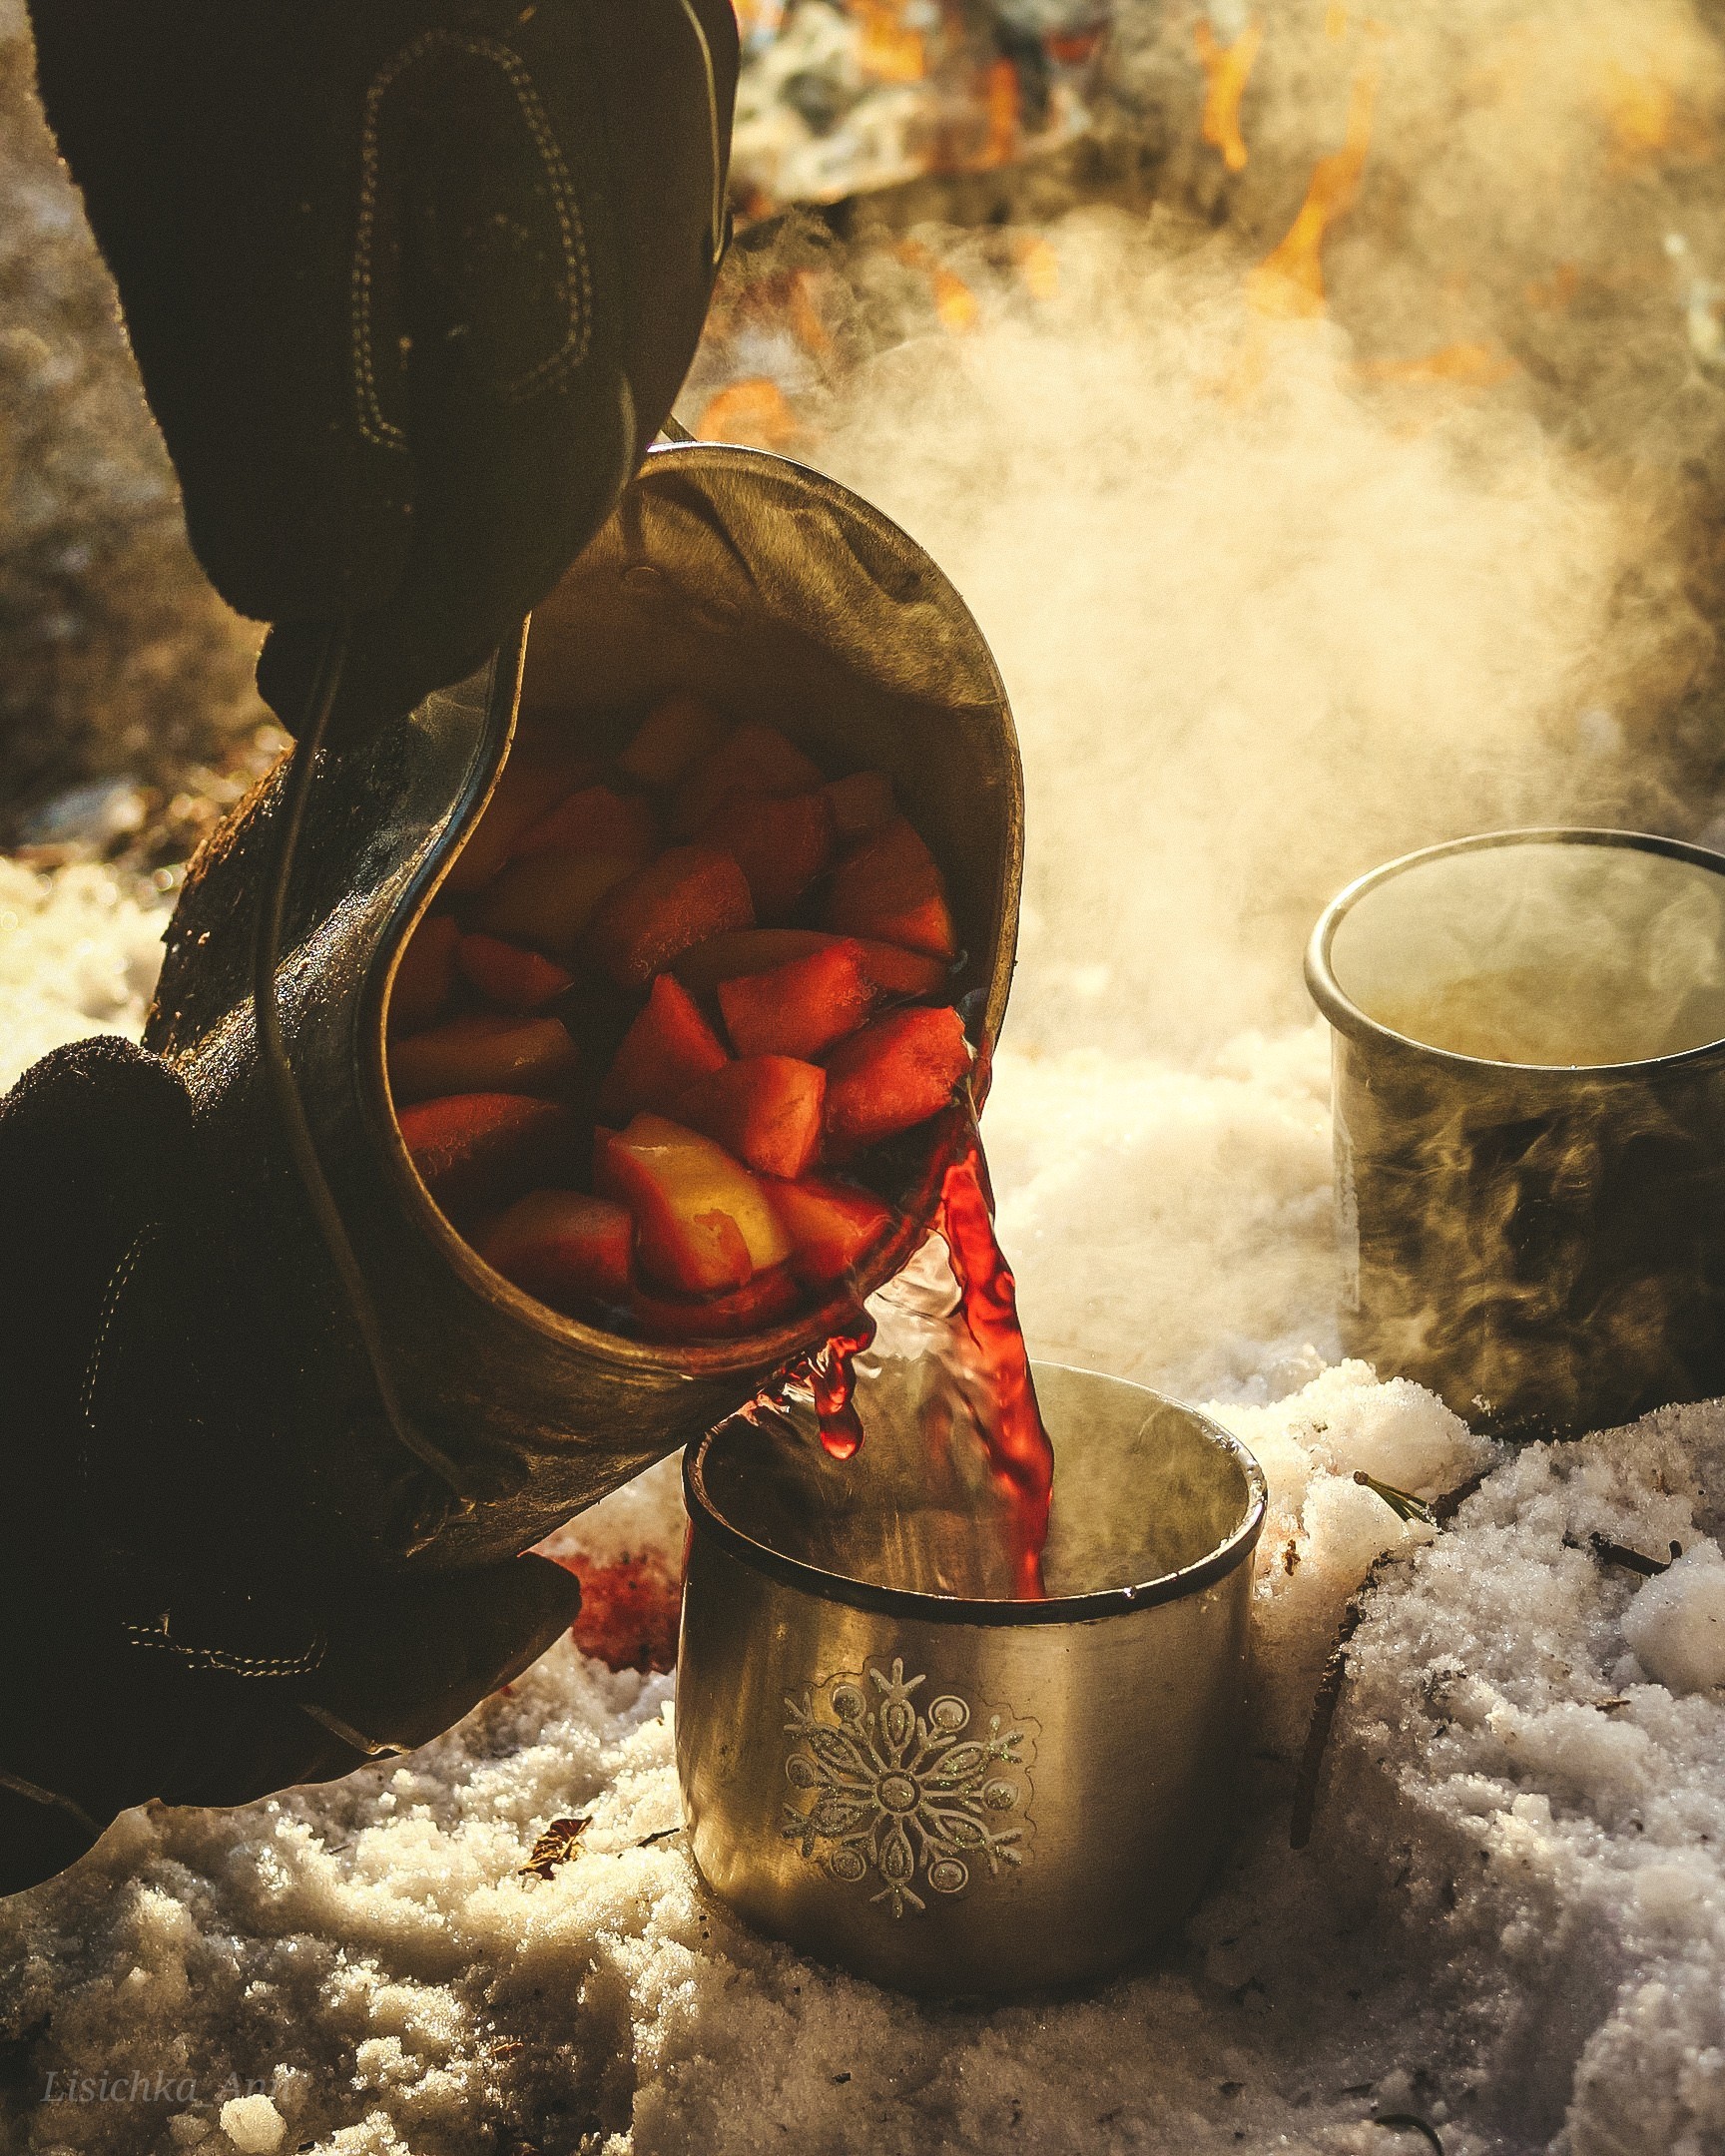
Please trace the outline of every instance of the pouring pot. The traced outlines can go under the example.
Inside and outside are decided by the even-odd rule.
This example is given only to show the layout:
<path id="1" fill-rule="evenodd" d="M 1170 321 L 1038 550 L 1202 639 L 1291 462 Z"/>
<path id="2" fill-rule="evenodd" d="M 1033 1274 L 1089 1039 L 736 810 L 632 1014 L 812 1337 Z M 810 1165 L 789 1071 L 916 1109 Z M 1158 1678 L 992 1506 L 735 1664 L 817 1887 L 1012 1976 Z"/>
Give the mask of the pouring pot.
<path id="1" fill-rule="evenodd" d="M 1436 1389 L 1459 1414 L 1501 1435 L 1551 1437 L 1617 1425 L 1664 1403 L 1710 1397 L 1725 1390 L 1725 856 L 1676 840 L 1616 830 L 1538 828 L 1475 836 L 1406 856 L 1351 884 L 1320 919 L 1307 956 L 1308 985 L 1333 1029 L 1336 1179 L 1343 1266 L 1342 1333 L 1349 1351 Z"/>
<path id="2" fill-rule="evenodd" d="M 490 1270 L 444 1220 L 413 1169 L 391 1109 L 384 1054 L 386 998 L 401 949 L 482 810 L 507 755 L 519 707 L 566 719 L 570 743 L 606 756 L 664 693 L 684 688 L 780 728 L 832 773 L 881 768 L 944 869 L 963 956 L 954 987 L 972 1039 L 986 1055 L 1002 1021 L 1013 960 L 1022 855 L 1022 777 L 1005 690 L 978 627 L 945 577 L 904 532 L 834 480 L 782 458 L 727 445 L 656 448 L 606 526 L 523 630 L 478 675 L 364 736 L 324 748 L 305 782 L 294 846 L 281 843 L 292 801 L 285 762 L 230 815 L 191 864 L 145 1037 L 188 1081 L 264 1294 L 284 1311 L 287 1348 L 260 1378 L 279 1388 L 282 1433 L 304 1487 L 357 1549 L 401 1552 L 432 1566 L 477 1563 L 515 1552 L 739 1406 L 785 1361 L 829 1338 L 852 1298 L 738 1340 L 666 1345 L 612 1334 L 548 1310 Z M 924 1230 L 941 1130 L 931 1129 L 896 1191 L 904 1224 L 853 1287 L 863 1296 L 898 1269 Z M 260 897 L 286 859 L 278 962 L 272 964 L 280 1041 L 260 1035 L 252 972 Z"/>

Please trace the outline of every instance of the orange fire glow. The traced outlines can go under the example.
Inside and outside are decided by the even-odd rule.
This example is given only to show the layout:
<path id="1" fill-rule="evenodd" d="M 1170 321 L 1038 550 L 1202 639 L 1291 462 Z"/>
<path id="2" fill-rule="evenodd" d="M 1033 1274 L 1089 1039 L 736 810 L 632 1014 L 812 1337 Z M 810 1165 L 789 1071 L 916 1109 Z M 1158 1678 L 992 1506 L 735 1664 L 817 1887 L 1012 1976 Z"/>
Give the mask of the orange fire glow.
<path id="1" fill-rule="evenodd" d="M 1059 268 L 1057 255 L 1048 241 L 1039 235 L 1024 235 L 1014 242 L 1013 259 L 1027 288 L 1036 300 L 1049 300 L 1056 296 L 1059 288 Z"/>
<path id="2" fill-rule="evenodd" d="M 1564 312 L 1573 302 L 1581 282 L 1579 267 L 1571 261 L 1558 263 L 1549 278 L 1531 280 L 1523 287 L 1523 297 L 1529 306 L 1539 311 Z"/>
<path id="3" fill-rule="evenodd" d="M 1207 17 L 1200 16 L 1193 33 L 1196 50 L 1208 81 L 1201 128 L 1202 140 L 1219 151 L 1228 170 L 1237 174 L 1245 168 L 1249 157 L 1239 126 L 1240 104 L 1262 41 L 1262 23 L 1253 17 L 1237 39 L 1225 48 L 1218 42 Z"/>
<path id="4" fill-rule="evenodd" d="M 1399 360 L 1379 359 L 1363 361 L 1356 370 L 1360 379 L 1385 383 L 1414 384 L 1451 382 L 1470 387 L 1485 388 L 1507 379 L 1518 371 L 1516 362 L 1499 347 L 1485 342 L 1456 341 L 1422 355 Z"/>
<path id="5" fill-rule="evenodd" d="M 855 12 L 860 19 L 861 35 L 859 62 L 863 75 L 876 82 L 919 82 L 928 72 L 926 45 L 921 32 L 904 24 L 899 0 L 856 0 Z"/>
<path id="6" fill-rule="evenodd" d="M 987 139 L 982 161 L 990 167 L 1010 162 L 1017 152 L 1019 133 L 1019 87 L 1017 70 L 1009 59 L 1001 58 L 994 61 L 988 70 L 986 80 Z"/>
<path id="7" fill-rule="evenodd" d="M 800 432 L 796 418 L 781 388 L 768 377 L 750 377 L 728 384 L 707 401 L 694 431 L 699 438 L 776 450 L 788 448 Z"/>
<path id="8" fill-rule="evenodd" d="M 958 274 L 938 262 L 927 249 L 913 241 L 901 241 L 895 251 L 899 260 L 928 277 L 937 318 L 949 332 L 962 333 L 974 327 L 979 317 L 979 306 L 975 294 Z"/>
<path id="9" fill-rule="evenodd" d="M 1352 86 L 1343 148 L 1317 161 L 1301 210 L 1281 244 L 1251 272 L 1247 286 L 1249 299 L 1262 313 L 1287 318 L 1317 316 L 1326 308 L 1321 250 L 1329 228 L 1354 205 L 1368 152 L 1378 80 L 1376 59 L 1367 61 L 1357 72 Z"/>

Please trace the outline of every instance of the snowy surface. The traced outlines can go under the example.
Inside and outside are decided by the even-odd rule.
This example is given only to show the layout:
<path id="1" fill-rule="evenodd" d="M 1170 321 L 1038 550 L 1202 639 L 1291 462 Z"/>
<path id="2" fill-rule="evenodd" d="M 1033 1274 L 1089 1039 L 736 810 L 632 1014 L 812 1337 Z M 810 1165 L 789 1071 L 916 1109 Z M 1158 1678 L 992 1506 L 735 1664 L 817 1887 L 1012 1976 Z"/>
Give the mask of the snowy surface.
<path id="1" fill-rule="evenodd" d="M 1255 1753 L 1242 1835 L 1184 1934 L 1150 1964 L 1078 1994 L 983 2008 L 908 2004 L 753 1936 L 702 1895 L 679 1841 L 633 1846 L 677 1823 L 670 1680 L 612 1673 L 562 1644 L 513 1689 L 416 1757 L 238 1812 L 128 1814 L 75 1872 L 3 1910 L 3 2035 L 18 2041 L 0 2128 L 6 2150 L 463 2156 L 482 2150 L 732 2156 L 784 2148 L 871 2156 L 995 2150 L 1413 2152 L 1429 2144 L 1372 2116 L 1428 2119 L 1449 2150 L 1710 2151 L 1725 2137 L 1725 1716 L 1719 1700 L 1725 1414 L 1705 1407 L 1504 1464 L 1433 1548 L 1352 1479 L 1355 1468 L 1433 1494 L 1491 1454 L 1430 1394 L 1330 1358 L 1324 1247 L 1328 1167 L 1322 1042 L 1304 1028 L 1235 1043 L 1204 1067 L 1004 1053 L 989 1116 L 1039 1347 L 1207 1391 L 1266 1466 L 1274 1498 L 1258 1567 Z M 148 916 L 85 870 L 42 881 L 8 868 L 4 987 L 7 1072 L 61 1031 L 134 1020 Z M 1291 1768 L 1339 1611 L 1373 1557 L 1400 1542 L 1413 1561 L 1391 1568 L 1361 1635 L 1310 1852 L 1286 1848 Z M 681 1512 L 668 1463 L 573 1530 L 597 1562 L 678 1545 Z M 516 1874 L 548 1821 L 591 1812 L 579 1855 L 542 1884 Z M 1653 1582 L 1595 1560 L 1592 1532 L 1683 1561 Z M 1197 1242 L 1222 1254 L 1195 1304 L 1169 1269 Z"/>

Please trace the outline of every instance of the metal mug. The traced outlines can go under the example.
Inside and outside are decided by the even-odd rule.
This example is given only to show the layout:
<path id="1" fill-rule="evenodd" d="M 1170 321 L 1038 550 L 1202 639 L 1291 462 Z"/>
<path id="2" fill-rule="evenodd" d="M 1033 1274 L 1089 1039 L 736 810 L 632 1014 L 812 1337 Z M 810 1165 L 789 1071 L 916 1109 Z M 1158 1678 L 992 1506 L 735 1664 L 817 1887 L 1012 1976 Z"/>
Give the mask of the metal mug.
<path id="1" fill-rule="evenodd" d="M 986 1051 L 1003 1018 L 1015 947 L 1023 826 L 1020 763 L 1004 688 L 980 631 L 944 575 L 902 530 L 834 480 L 782 458 L 722 444 L 656 448 L 605 527 L 518 636 L 473 679 L 310 759 L 294 847 L 293 767 L 279 767 L 194 859 L 175 917 L 145 1041 L 184 1074 L 272 1298 L 298 1313 L 283 1340 L 315 1344 L 259 1375 L 283 1397 L 283 1443 L 307 1505 L 323 1505 L 356 1546 L 453 1566 L 511 1555 L 737 1407 L 785 1360 L 828 1338 L 851 1305 L 802 1312 L 749 1339 L 668 1345 L 621 1337 L 549 1310 L 488 1269 L 436 1209 L 411 1165 L 390 1105 L 385 1064 L 386 999 L 400 951 L 483 808 L 507 755 L 518 710 L 569 715 L 572 735 L 607 755 L 654 699 L 688 688 L 780 728 L 833 771 L 881 768 L 943 866 L 964 951 L 953 986 L 973 1041 Z M 863 1295 L 894 1273 L 924 1232 L 938 1132 L 905 1153 L 902 1230 L 870 1260 Z M 280 1010 L 279 1053 L 261 1052 L 254 993 L 260 892 L 282 885 L 281 962 L 266 969 Z"/>
<path id="2" fill-rule="evenodd" d="M 934 1995 L 1013 1991 L 1085 1978 L 1126 1960 L 1177 1922 L 1200 1893 L 1229 1818 L 1243 1720 L 1251 1555 L 1265 1519 L 1265 1481 L 1248 1451 L 1197 1412 L 1118 1378 L 1040 1364 L 1034 1375 L 1058 1458 L 1042 1601 L 968 1598 L 895 1585 L 880 1557 L 878 1506 L 853 1495 L 857 1461 L 831 1460 L 807 1421 L 730 1419 L 685 1457 L 691 1527 L 676 1707 L 677 1754 L 690 1847 L 707 1885 L 752 1925 L 887 1986 Z"/>
<path id="3" fill-rule="evenodd" d="M 1725 856 L 1676 840 L 1610 829 L 1511 830 L 1438 845 L 1381 867 L 1344 890 L 1320 919 L 1307 954 L 1307 982 L 1334 1031 L 1335 1162 L 1343 1271 L 1342 1334 L 1349 1351 L 1436 1389 L 1457 1412 L 1501 1435 L 1561 1436 L 1627 1421 L 1657 1405 L 1725 1392 Z"/>

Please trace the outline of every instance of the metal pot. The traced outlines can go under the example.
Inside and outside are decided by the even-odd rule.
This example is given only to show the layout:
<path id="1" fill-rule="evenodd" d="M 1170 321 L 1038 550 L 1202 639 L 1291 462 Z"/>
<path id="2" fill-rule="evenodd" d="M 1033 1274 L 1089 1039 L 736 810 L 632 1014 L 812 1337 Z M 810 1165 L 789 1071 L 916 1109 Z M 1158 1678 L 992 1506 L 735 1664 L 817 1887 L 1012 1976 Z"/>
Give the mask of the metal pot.
<path id="1" fill-rule="evenodd" d="M 1343 1265 L 1342 1332 L 1349 1351 L 1436 1389 L 1459 1413 L 1502 1435 L 1559 1436 L 1623 1422 L 1665 1402 L 1711 1397 L 1725 1389 L 1725 857 L 1675 840 L 1608 829 L 1524 829 L 1464 839 L 1401 858 L 1350 885 L 1321 917 L 1307 954 L 1308 985 L 1333 1029 L 1336 1173 Z"/>
<path id="2" fill-rule="evenodd" d="M 838 1311 L 810 1312 L 751 1339 L 667 1347 L 615 1336 L 547 1310 L 489 1270 L 445 1222 L 413 1171 L 389 1104 L 383 1020 L 394 963 L 497 781 L 518 708 L 563 713 L 602 755 L 661 692 L 691 687 L 780 727 L 833 771 L 882 767 L 945 869 L 965 957 L 956 985 L 973 1040 L 990 1045 L 1002 1020 L 1013 961 L 1022 848 L 1022 779 L 1006 695 L 981 634 L 949 582 L 905 533 L 835 481 L 779 457 L 703 443 L 655 450 L 603 530 L 519 637 L 478 676 L 362 739 L 337 742 L 302 771 L 298 804 L 286 766 L 235 811 L 191 865 L 145 1040 L 188 1079 L 268 1296 L 294 1315 L 267 1380 L 281 1388 L 284 1440 L 301 1467 L 303 1495 L 359 1548 L 416 1551 L 425 1564 L 479 1563 L 519 1549 L 736 1407 L 784 1360 L 829 1337 Z M 284 860 L 279 963 L 272 943 L 256 1007 L 280 1012 L 279 1039 L 256 1025 L 253 972 L 261 896 Z M 918 1236 L 932 1147 L 905 1176 L 906 1226 L 861 1285 L 865 1293 L 896 1269 Z"/>
<path id="3" fill-rule="evenodd" d="M 871 1508 L 853 1497 L 858 1462 L 832 1461 L 806 1420 L 733 1418 L 685 1458 L 685 1490 L 692 1524 L 678 1674 L 677 1751 L 691 1851 L 708 1885 L 752 1924 L 881 1983 L 920 1993 L 1010 1991 L 1086 1977 L 1128 1958 L 1177 1922 L 1200 1893 L 1230 1815 L 1244 1705 L 1251 1553 L 1264 1524 L 1265 1483 L 1249 1452 L 1201 1414 L 1122 1379 L 1038 1364 L 1035 1382 L 1058 1458 L 1042 1601 L 957 1597 L 893 1584 Z"/>

